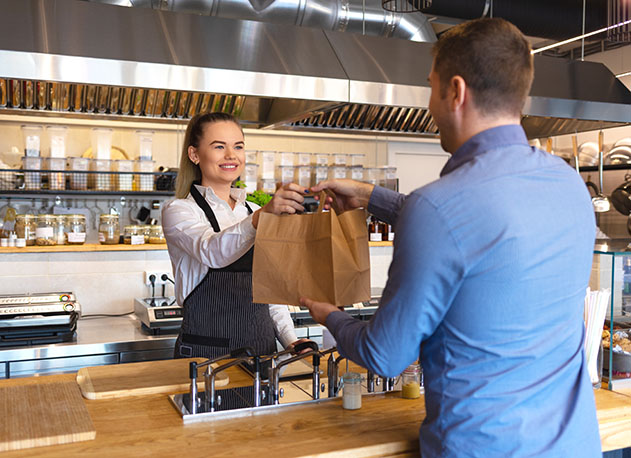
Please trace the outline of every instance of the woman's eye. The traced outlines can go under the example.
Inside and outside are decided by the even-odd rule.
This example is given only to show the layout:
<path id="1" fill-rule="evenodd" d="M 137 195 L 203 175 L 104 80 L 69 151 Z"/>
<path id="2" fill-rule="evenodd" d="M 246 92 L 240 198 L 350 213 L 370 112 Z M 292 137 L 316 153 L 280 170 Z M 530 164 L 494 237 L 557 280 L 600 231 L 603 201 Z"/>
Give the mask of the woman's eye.
<path id="1" fill-rule="evenodd" d="M 217 144 L 219 145 L 215 145 L 215 149 L 224 149 L 224 146 L 222 145 Z"/>
<path id="2" fill-rule="evenodd" d="M 236 145 L 234 149 L 237 150 L 243 150 L 244 148 L 244 146 L 242 145 Z"/>

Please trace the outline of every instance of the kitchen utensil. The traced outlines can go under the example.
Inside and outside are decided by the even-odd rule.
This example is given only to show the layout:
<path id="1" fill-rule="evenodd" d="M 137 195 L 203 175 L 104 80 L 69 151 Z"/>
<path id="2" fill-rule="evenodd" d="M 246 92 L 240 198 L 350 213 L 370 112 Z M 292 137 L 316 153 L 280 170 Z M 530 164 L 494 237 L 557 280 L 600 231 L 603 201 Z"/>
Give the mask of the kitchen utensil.
<path id="1" fill-rule="evenodd" d="M 580 169 L 578 153 L 577 138 L 575 134 L 572 138 L 573 157 L 574 157 L 575 168 L 578 174 L 580 175 Z"/>
<path id="2" fill-rule="evenodd" d="M 578 149 L 579 153 L 579 161 L 580 165 L 585 166 L 595 165 L 597 163 L 598 153 L 599 148 L 597 142 L 585 142 L 580 145 Z"/>
<path id="3" fill-rule="evenodd" d="M 84 397 L 88 399 L 99 399 L 116 398 L 154 394 L 183 392 L 188 390 L 190 386 L 189 371 L 189 363 L 193 361 L 202 362 L 204 358 L 193 358 L 143 362 L 81 368 L 77 373 L 77 382 Z M 216 375 L 215 386 L 223 386 L 228 384 L 229 379 L 224 371 Z M 203 391 L 203 378 L 201 378 L 201 384 L 199 388 Z M 159 373 L 159 377 L 154 376 Z"/>
<path id="4" fill-rule="evenodd" d="M 0 387 L 0 408 L 2 419 L 0 423 L 0 451 L 21 449 L 82 441 L 95 439 L 96 432 L 84 401 L 77 386 L 74 382 L 46 382 L 48 383 L 26 384 Z"/>
<path id="5" fill-rule="evenodd" d="M 598 195 L 592 198 L 593 207 L 595 212 L 599 213 L 606 212 L 610 210 L 610 202 L 603 192 L 603 137 L 603 133 L 601 130 L 599 133 L 599 179 L 600 189 Z"/>
<path id="6" fill-rule="evenodd" d="M 612 192 L 611 197 L 611 201 L 615 209 L 622 214 L 626 216 L 631 215 L 631 174 L 627 173 L 624 178 L 625 182 L 619 186 Z"/>
<path id="7" fill-rule="evenodd" d="M 631 164 L 631 146 L 625 145 L 620 145 L 613 148 L 609 151 L 605 157 L 605 164 Z"/>
<path id="8" fill-rule="evenodd" d="M 616 141 L 613 146 L 615 147 L 620 146 L 631 146 L 631 137 L 624 137 L 626 138 L 622 138 Z"/>
<path id="9" fill-rule="evenodd" d="M 552 138 L 550 137 L 549 136 L 546 140 L 546 151 L 551 154 L 552 154 Z"/>

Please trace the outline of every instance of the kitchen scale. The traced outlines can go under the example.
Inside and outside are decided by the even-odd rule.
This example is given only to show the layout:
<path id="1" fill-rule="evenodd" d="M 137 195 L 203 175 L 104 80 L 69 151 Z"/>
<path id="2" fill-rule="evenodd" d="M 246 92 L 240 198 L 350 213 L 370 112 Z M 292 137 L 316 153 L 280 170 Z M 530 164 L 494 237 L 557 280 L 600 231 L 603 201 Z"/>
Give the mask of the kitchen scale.
<path id="1" fill-rule="evenodd" d="M 167 297 L 134 298 L 134 310 L 135 314 L 142 323 L 142 329 L 150 334 L 173 333 L 179 332 L 183 317 L 183 310 L 181 306 L 177 304 L 175 297 L 171 296 Z"/>

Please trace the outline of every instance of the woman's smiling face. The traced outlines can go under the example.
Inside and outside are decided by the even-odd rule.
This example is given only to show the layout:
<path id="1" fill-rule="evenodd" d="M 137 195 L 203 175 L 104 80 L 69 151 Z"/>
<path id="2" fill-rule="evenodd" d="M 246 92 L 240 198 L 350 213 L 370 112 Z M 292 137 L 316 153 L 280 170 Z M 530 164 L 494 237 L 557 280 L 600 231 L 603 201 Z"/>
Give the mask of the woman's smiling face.
<path id="1" fill-rule="evenodd" d="M 190 146 L 188 150 L 189 158 L 200 167 L 202 178 L 201 186 L 220 187 L 230 186 L 242 173 L 245 166 L 245 149 L 244 138 L 241 128 L 232 121 L 220 121 L 206 124 L 203 129 L 203 134 L 197 147 Z"/>

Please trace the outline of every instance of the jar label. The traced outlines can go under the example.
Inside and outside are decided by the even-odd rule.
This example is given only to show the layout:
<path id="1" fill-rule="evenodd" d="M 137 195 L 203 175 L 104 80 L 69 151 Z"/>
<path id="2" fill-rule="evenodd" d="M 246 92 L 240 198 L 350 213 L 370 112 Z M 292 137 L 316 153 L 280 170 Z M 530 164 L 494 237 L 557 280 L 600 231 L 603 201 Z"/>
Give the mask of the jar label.
<path id="1" fill-rule="evenodd" d="M 86 238 L 86 233 L 74 232 L 68 232 L 67 234 L 67 238 L 69 243 L 84 243 Z"/>
<path id="2" fill-rule="evenodd" d="M 53 238 L 54 234 L 54 230 L 53 227 L 38 227 L 36 230 L 36 238 Z"/>
<path id="3" fill-rule="evenodd" d="M 380 233 L 370 233 L 369 241 L 382 241 L 382 234 Z"/>
<path id="4" fill-rule="evenodd" d="M 137 245 L 144 244 L 144 239 L 145 241 L 144 235 L 132 235 L 131 238 L 131 244 L 133 245 Z"/>
<path id="5" fill-rule="evenodd" d="M 393 241 L 394 239 L 394 232 L 388 232 L 388 241 Z"/>
<path id="6" fill-rule="evenodd" d="M 103 232 L 99 232 L 99 242 L 101 243 L 105 242 L 105 234 Z"/>

